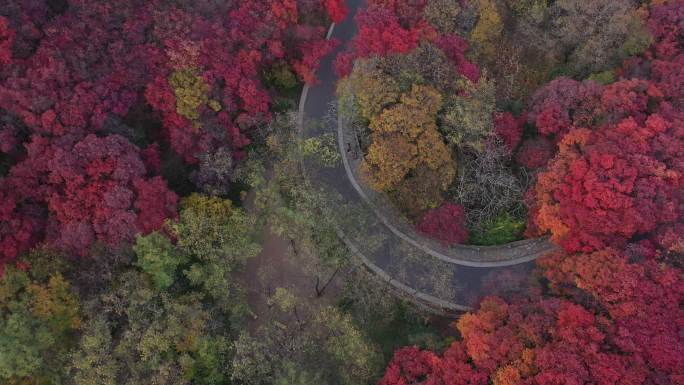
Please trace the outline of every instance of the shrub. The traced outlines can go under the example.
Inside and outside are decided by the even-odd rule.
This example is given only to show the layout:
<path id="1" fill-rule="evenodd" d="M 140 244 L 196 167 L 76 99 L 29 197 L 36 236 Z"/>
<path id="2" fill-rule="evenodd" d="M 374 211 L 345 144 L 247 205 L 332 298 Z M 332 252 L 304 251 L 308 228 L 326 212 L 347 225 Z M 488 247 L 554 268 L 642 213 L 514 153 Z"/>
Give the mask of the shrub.
<path id="1" fill-rule="evenodd" d="M 549 160 L 554 156 L 554 145 L 548 140 L 542 137 L 535 137 L 524 141 L 520 147 L 515 159 L 520 165 L 533 170 L 545 166 Z"/>
<path id="2" fill-rule="evenodd" d="M 526 117 L 522 116 L 520 119 L 516 119 L 510 112 L 496 113 L 494 117 L 495 132 L 503 141 L 503 143 L 508 151 L 513 152 L 520 143 Z"/>
<path id="3" fill-rule="evenodd" d="M 514 174 L 509 164 L 509 157 L 506 149 L 498 143 L 494 142 L 488 144 L 483 151 L 477 154 L 464 154 L 461 158 L 459 164 L 461 165 L 455 185 L 451 191 L 458 202 L 467 208 L 466 212 L 469 228 L 481 228 L 483 224 L 494 219 L 501 212 L 515 212 L 520 209 L 520 204 L 525 187 L 524 181 Z"/>
<path id="4" fill-rule="evenodd" d="M 497 245 L 504 244 L 521 239 L 525 228 L 525 220 L 514 217 L 507 213 L 502 213 L 493 220 L 483 224 L 481 229 L 475 231 L 471 231 L 470 243 L 477 245 Z"/>
<path id="5" fill-rule="evenodd" d="M 468 239 L 468 232 L 465 226 L 465 211 L 463 206 L 451 203 L 446 203 L 439 208 L 430 210 L 424 215 L 417 227 L 417 230 L 432 238 L 436 239 L 447 245 L 460 244 L 465 243 Z"/>

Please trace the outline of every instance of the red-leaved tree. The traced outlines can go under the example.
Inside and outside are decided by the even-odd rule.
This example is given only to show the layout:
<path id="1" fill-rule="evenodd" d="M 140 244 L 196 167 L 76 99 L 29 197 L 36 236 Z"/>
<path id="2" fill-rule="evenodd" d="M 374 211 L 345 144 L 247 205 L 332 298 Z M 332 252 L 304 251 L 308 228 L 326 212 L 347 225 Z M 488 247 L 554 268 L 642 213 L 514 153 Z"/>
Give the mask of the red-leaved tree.
<path id="1" fill-rule="evenodd" d="M 589 253 L 566 256 L 558 253 L 541 260 L 539 265 L 544 269 L 544 275 L 550 282 L 554 293 L 572 298 L 579 303 L 585 303 L 596 312 L 606 311 L 612 325 L 607 329 L 611 334 L 611 341 L 620 351 L 633 356 L 646 363 L 653 373 L 658 372 L 669 375 L 673 379 L 682 379 L 684 364 L 684 341 L 680 336 L 683 328 L 684 310 L 679 306 L 684 296 L 684 284 L 680 270 L 663 265 L 652 259 L 644 259 L 626 252 L 620 252 L 613 249 L 608 249 Z M 597 303 L 587 301 L 587 295 Z M 636 259 L 637 263 L 629 261 Z"/>
<path id="2" fill-rule="evenodd" d="M 622 72 L 623 76 L 632 75 L 636 77 L 617 81 L 582 101 L 573 99 L 562 110 L 573 114 L 561 115 L 569 119 L 549 119 L 554 124 L 544 125 L 544 110 L 535 109 L 537 128 L 555 133 L 566 132 L 559 144 L 559 152 L 538 179 L 535 188 L 536 199 L 531 210 L 530 223 L 543 232 L 548 232 L 568 251 L 591 251 L 608 247 L 622 248 L 629 242 L 648 239 L 665 253 L 682 250 L 684 238 L 680 231 L 684 223 L 684 104 L 684 87 L 676 81 L 681 78 L 681 53 L 684 46 L 684 2 L 674 2 L 669 5 L 653 7 L 649 23 L 655 38 L 654 44 L 642 57 L 628 62 Z M 593 90 L 596 86 L 574 84 L 569 80 L 563 80 L 540 94 L 539 99 L 557 99 L 562 96 L 558 84 L 567 84 L 571 96 L 573 87 Z"/>
<path id="3" fill-rule="evenodd" d="M 499 138 L 501 138 L 505 147 L 510 153 L 514 152 L 520 143 L 526 119 L 526 114 L 522 114 L 517 120 L 510 112 L 505 112 L 501 113 L 496 113 L 494 117 L 494 124 L 495 132 Z"/>
<path id="4" fill-rule="evenodd" d="M 11 29 L 9 25 L 9 21 L 4 17 L 0 16 L 0 69 L 4 66 L 9 65 L 12 59 L 12 47 L 14 40 L 15 32 Z"/>
<path id="5" fill-rule="evenodd" d="M 430 237 L 438 240 L 447 245 L 460 244 L 465 243 L 468 238 L 468 232 L 465 226 L 465 212 L 463 206 L 451 203 L 446 203 L 438 208 L 427 211 L 420 220 L 417 226 L 417 230 Z"/>
<path id="6" fill-rule="evenodd" d="M 148 102 L 161 113 L 166 138 L 173 149 L 191 163 L 196 162 L 195 154 L 212 151 L 221 146 L 230 146 L 239 158 L 252 128 L 269 120 L 270 91 L 261 83 L 262 74 L 273 66 L 284 63 L 303 80 L 313 83 L 315 70 L 322 56 L 329 52 L 336 42 L 324 40 L 325 24 L 301 23 L 297 2 L 292 0 L 204 3 L 191 7 L 158 1 L 142 2 L 119 1 L 107 2 L 72 2 L 65 12 L 47 21 L 35 51 L 24 60 L 14 61 L 15 70 L 0 86 L 0 107 L 20 117 L 33 132 L 51 136 L 100 132 L 111 114 L 124 119 L 134 105 Z M 336 18 L 343 14 L 338 1 L 318 2 L 321 13 L 328 5 Z M 0 47 L 5 47 L 9 29 L 0 26 Z M 17 5 L 18 16 L 29 5 Z"/>
<path id="7" fill-rule="evenodd" d="M 441 356 L 412 347 L 397 350 L 380 383 L 384 385 L 425 384 L 492 384 L 496 385 L 545 384 L 636 384 L 654 383 L 677 384 L 682 378 L 684 343 L 680 337 L 684 313 L 679 305 L 684 298 L 684 282 L 677 270 L 657 265 L 653 260 L 644 264 L 628 262 L 626 257 L 612 250 L 567 257 L 561 254 L 543 260 L 541 264 L 551 284 L 553 297 L 535 297 L 510 303 L 496 298 L 484 299 L 477 311 L 462 316 L 457 324 L 462 339 L 453 343 Z"/>
<path id="8" fill-rule="evenodd" d="M 597 116 L 603 86 L 593 81 L 586 81 L 580 82 L 562 77 L 550 82 L 535 93 L 531 98 L 528 118 L 530 122 L 535 124 L 540 134 L 559 142 L 571 128 L 589 126 L 593 124 Z"/>
<path id="9" fill-rule="evenodd" d="M 320 59 L 333 48 L 336 42 L 323 39 L 330 18 L 338 22 L 347 13 L 343 0 L 262 0 L 229 2 L 201 1 L 189 3 L 160 1 L 69 1 L 67 6 L 45 1 L 6 0 L 0 8 L 0 148 L 3 164 L 13 165 L 3 183 L 8 186 L 0 220 L 1 258 L 12 258 L 44 236 L 49 243 L 82 256 L 94 241 L 112 245 L 132 240 L 136 233 L 157 230 L 165 218 L 174 217 L 176 197 L 159 176 L 162 157 L 158 149 L 170 148 L 192 165 L 202 156 L 223 148 L 235 161 L 243 158 L 254 128 L 269 121 L 272 91 L 262 80 L 275 72 L 284 79 L 298 79 L 312 83 Z M 136 144 L 147 147 L 142 154 Z"/>
<path id="10" fill-rule="evenodd" d="M 523 166 L 529 169 L 538 169 L 546 165 L 553 157 L 555 153 L 555 145 L 543 136 L 537 136 L 523 141 L 516 155 L 516 161 Z"/>
<path id="11" fill-rule="evenodd" d="M 627 78 L 595 91 L 595 85 L 562 79 L 538 93 L 529 119 L 543 133 L 544 146 L 526 140 L 518 154 L 519 159 L 536 159 L 534 147 L 550 147 L 549 139 L 558 142 L 558 153 L 539 176 L 536 186 L 525 196 L 531 207 L 529 229 L 541 226 L 537 233 L 549 232 L 566 249 L 538 260 L 538 273 L 544 277 L 547 291 L 533 290 L 507 301 L 490 297 L 481 302 L 478 309 L 459 318 L 457 326 L 461 337 L 441 355 L 411 347 L 398 350 L 382 378 L 381 385 L 434 384 L 550 385 L 555 384 L 684 384 L 684 309 L 684 281 L 680 265 L 684 249 L 684 121 L 682 111 L 681 62 L 684 25 L 684 1 L 675 1 L 651 8 L 649 24 L 656 39 L 652 48 L 640 58 L 629 61 L 621 73 Z"/>
<path id="12" fill-rule="evenodd" d="M 421 33 L 420 28 L 404 28 L 400 23 L 398 16 L 388 9 L 379 6 L 359 11 L 355 18 L 359 30 L 350 43 L 350 49 L 340 54 L 336 59 L 335 65 L 338 76 L 345 76 L 350 73 L 355 59 L 369 57 L 373 55 L 383 55 L 408 52 L 417 47 Z"/>
<path id="13" fill-rule="evenodd" d="M 348 8 L 346 4 L 346 0 L 323 0 L 327 11 L 330 18 L 334 23 L 338 23 L 342 21 L 347 16 L 348 12 Z"/>
<path id="14" fill-rule="evenodd" d="M 480 77 L 480 70 L 477 65 L 467 59 L 465 55 L 470 46 L 466 40 L 454 34 L 445 34 L 447 35 L 442 35 L 436 40 L 436 44 L 445 54 L 451 61 L 455 63 L 458 73 L 468 79 L 472 82 L 476 83 Z"/>
<path id="15" fill-rule="evenodd" d="M 654 113 L 641 126 L 632 118 L 628 118 L 617 124 L 606 126 L 597 131 L 578 129 L 572 131 L 561 141 L 559 152 L 544 172 L 540 174 L 535 187 L 538 211 L 534 221 L 542 232 L 550 231 L 554 239 L 569 251 L 593 251 L 607 246 L 622 247 L 634 237 L 651 237 L 657 232 L 677 224 L 682 218 L 684 175 L 683 163 L 684 132 L 681 119 L 672 121 Z"/>
<path id="16" fill-rule="evenodd" d="M 79 255 L 87 254 L 90 245 L 97 241 L 116 246 L 122 242 L 132 241 L 137 233 L 159 229 L 165 219 L 176 215 L 176 195 L 168 189 L 165 182 L 160 177 L 146 178 L 146 171 L 138 149 L 122 137 L 114 135 L 101 138 L 91 134 L 76 143 L 70 140 L 50 141 L 43 137 L 35 136 L 27 148 L 27 158 L 12 168 L 9 177 L 18 195 L 25 202 L 47 205 L 48 211 L 47 241 L 57 247 Z"/>
<path id="17" fill-rule="evenodd" d="M 32 247 L 39 239 L 44 228 L 43 213 L 38 205 L 23 202 L 17 191 L 10 180 L 4 178 L 0 178 L 0 274 L 5 263 L 14 259 L 21 253 Z"/>
<path id="18" fill-rule="evenodd" d="M 420 42 L 425 42 L 433 44 L 440 49 L 455 67 L 458 74 L 475 83 L 480 79 L 480 70 L 477 65 L 467 59 L 465 54 L 469 48 L 469 43 L 461 37 L 452 33 L 442 34 L 436 29 L 424 18 L 423 11 L 428 2 L 424 0 L 413 1 L 401 0 L 373 0 L 368 2 L 368 7 L 359 11 L 355 18 L 358 29 L 357 33 L 350 42 L 347 50 L 338 55 L 335 62 L 336 74 L 341 77 L 347 76 L 353 68 L 353 64 L 356 59 L 377 56 L 388 56 L 408 53 L 417 48 Z"/>

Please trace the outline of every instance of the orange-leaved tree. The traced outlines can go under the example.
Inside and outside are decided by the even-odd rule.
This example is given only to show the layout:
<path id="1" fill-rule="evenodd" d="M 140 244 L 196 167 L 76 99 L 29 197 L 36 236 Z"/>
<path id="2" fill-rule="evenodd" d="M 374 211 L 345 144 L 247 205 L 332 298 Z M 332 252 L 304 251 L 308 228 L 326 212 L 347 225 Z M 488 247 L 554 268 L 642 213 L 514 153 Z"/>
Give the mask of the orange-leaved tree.
<path id="1" fill-rule="evenodd" d="M 455 175 L 455 165 L 450 151 L 437 130 L 436 117 L 442 102 L 442 96 L 432 87 L 415 85 L 409 93 L 402 95 L 399 103 L 383 110 L 380 114 L 371 120 L 371 143 L 361 169 L 372 188 L 381 191 L 395 190 L 417 167 L 424 166 L 428 172 L 436 173 L 439 177 L 439 188 L 445 191 Z"/>

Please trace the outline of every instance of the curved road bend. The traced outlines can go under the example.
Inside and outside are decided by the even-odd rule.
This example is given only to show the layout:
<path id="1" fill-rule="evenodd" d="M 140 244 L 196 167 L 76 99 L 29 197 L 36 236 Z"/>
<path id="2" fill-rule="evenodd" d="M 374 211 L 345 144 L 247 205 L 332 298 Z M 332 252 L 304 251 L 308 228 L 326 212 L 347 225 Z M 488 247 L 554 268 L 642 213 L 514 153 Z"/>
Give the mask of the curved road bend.
<path id="1" fill-rule="evenodd" d="M 311 186 L 324 192 L 339 225 L 339 235 L 352 252 L 374 273 L 388 282 L 405 297 L 419 304 L 443 311 L 466 311 L 484 295 L 493 294 L 501 295 L 518 286 L 531 270 L 535 258 L 554 249 L 553 245 L 543 239 L 522 241 L 507 245 L 486 247 L 461 245 L 447 249 L 413 232 L 399 220 L 380 205 L 377 197 L 358 180 L 355 171 L 360 160 L 352 155 L 359 153 L 356 143 L 341 120 L 337 122 L 326 120 L 330 104 L 336 103 L 335 90 L 337 78 L 333 69 L 333 60 L 355 34 L 354 15 L 363 2 L 359 0 L 349 0 L 350 15 L 341 23 L 330 28 L 329 37 L 338 39 L 343 43 L 337 50 L 323 60 L 318 75 L 319 83 L 312 87 L 304 87 L 300 101 L 300 125 L 304 139 L 328 133 L 336 135 L 343 163 L 333 168 L 321 168 L 304 160 L 304 166 Z"/>

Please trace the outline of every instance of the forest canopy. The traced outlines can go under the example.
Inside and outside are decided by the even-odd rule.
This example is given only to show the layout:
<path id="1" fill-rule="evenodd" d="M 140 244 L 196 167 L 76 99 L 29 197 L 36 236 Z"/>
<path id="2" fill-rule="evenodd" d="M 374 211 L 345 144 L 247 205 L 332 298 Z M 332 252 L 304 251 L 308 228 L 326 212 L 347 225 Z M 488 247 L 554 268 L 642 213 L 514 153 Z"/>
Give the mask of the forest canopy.
<path id="1" fill-rule="evenodd" d="M 684 381 L 684 0 L 196 0 L 4 0 L 0 10 L 0 385 L 113 385 L 118 384 L 233 385 L 677 385 Z M 419 252 L 433 246 L 456 255 L 461 250 L 511 250 L 536 244 L 548 245 L 536 261 L 510 268 L 464 268 Z M 324 174 L 348 183 L 350 166 L 364 192 L 388 206 L 366 211 L 309 179 Z M 303 139 L 305 96 L 319 85 L 336 101 L 310 124 L 326 132 Z M 373 226 L 387 225 L 386 213 L 419 247 L 389 244 Z M 425 301 L 428 287 L 440 287 L 439 307 Z M 465 299 L 475 306 L 459 314 L 445 306 Z M 388 258 L 378 264 L 359 254 L 374 248 Z M 345 234 L 340 224 L 352 223 L 355 234 Z"/>
<path id="2" fill-rule="evenodd" d="M 371 111 L 390 111 L 403 103 L 394 95 L 404 84 L 459 85 L 456 89 L 436 87 L 447 101 L 437 105 L 439 132 L 458 166 L 454 184 L 442 194 L 437 205 L 422 207 L 420 199 L 394 200 L 415 222 L 418 231 L 448 244 L 470 242 L 489 245 L 491 240 L 512 241 L 501 231 L 520 232 L 525 226 L 525 237 L 550 236 L 562 249 L 538 260 L 535 278 L 509 296 L 484 298 L 475 311 L 461 316 L 455 323 L 458 337 L 446 348 L 437 351 L 410 345 L 396 351 L 379 384 L 677 384 L 684 374 L 681 303 L 684 296 L 681 268 L 684 240 L 684 144 L 682 92 L 684 2 L 678 1 L 653 2 L 497 1 L 482 0 L 470 2 L 426 1 L 421 3 L 373 1 L 357 19 L 360 29 L 345 57 L 358 58 L 346 82 L 359 85 L 353 98 L 360 127 L 369 124 L 370 132 L 365 162 L 373 162 L 376 137 Z M 467 60 L 479 63 L 479 78 L 444 81 L 439 55 L 413 68 L 413 76 L 388 63 L 402 62 L 450 32 L 468 38 L 460 47 Z M 517 205 L 505 206 L 490 216 L 474 197 L 485 196 L 488 202 L 498 202 L 485 185 L 494 178 L 499 189 L 509 186 L 500 175 L 503 169 L 518 181 L 514 202 L 523 203 L 528 216 L 526 227 Z M 386 27 L 414 37 L 408 47 L 389 40 L 380 47 L 375 46 L 378 23 L 366 26 L 369 13 L 397 22 Z M 381 88 L 373 87 L 373 79 L 386 77 Z M 384 155 L 389 164 L 401 151 Z M 387 190 L 370 179 L 371 188 Z M 474 111 L 485 118 L 468 119 Z M 436 18 L 434 8 L 446 11 Z M 449 68 L 458 68 L 458 59 Z"/>

